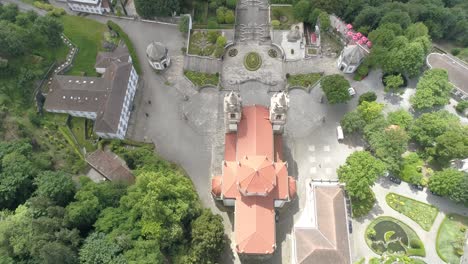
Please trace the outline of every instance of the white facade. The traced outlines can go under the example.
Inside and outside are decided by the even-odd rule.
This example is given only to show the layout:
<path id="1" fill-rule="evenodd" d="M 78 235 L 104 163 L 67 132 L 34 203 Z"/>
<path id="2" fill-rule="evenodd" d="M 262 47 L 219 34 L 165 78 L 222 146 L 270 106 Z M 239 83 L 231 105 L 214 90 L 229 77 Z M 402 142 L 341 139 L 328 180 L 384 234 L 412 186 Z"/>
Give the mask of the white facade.
<path id="1" fill-rule="evenodd" d="M 343 56 L 343 50 L 342 52 L 338 59 L 337 66 L 339 70 L 345 73 L 352 73 L 357 69 L 358 65 L 350 65 L 345 62 L 344 63 Z"/>
<path id="2" fill-rule="evenodd" d="M 128 123 L 132 107 L 131 106 L 136 90 L 139 78 L 137 73 L 133 66 L 132 67 L 130 77 L 128 81 L 127 89 L 122 108 L 120 116 L 120 119 L 117 131 L 117 133 L 109 133 L 95 132 L 99 137 L 106 138 L 113 138 L 124 139 L 128 127 Z"/>
<path id="3" fill-rule="evenodd" d="M 152 67 L 153 68 L 157 70 L 163 70 L 169 67 L 170 63 L 170 58 L 168 57 L 161 61 L 153 61 L 149 59 L 148 60 L 149 63 Z"/>
<path id="4" fill-rule="evenodd" d="M 96 1 L 89 1 L 84 0 L 80 1 L 68 1 L 68 5 L 69 7 L 72 11 L 89 13 L 94 14 L 98 14 L 102 15 L 103 13 L 110 12 L 110 8 L 106 8 L 102 7 L 102 3 L 100 0 Z"/>

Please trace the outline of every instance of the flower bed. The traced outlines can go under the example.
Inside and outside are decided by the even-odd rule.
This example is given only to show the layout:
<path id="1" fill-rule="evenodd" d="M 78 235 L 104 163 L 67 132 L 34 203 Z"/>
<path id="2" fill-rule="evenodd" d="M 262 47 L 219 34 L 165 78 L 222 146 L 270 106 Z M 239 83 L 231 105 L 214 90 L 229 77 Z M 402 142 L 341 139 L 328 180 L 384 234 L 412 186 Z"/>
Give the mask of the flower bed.
<path id="1" fill-rule="evenodd" d="M 187 78 L 196 86 L 201 87 L 208 85 L 210 85 L 217 86 L 219 81 L 219 76 L 218 74 L 214 74 L 204 73 L 192 71 L 185 71 L 184 73 Z"/>
<path id="2" fill-rule="evenodd" d="M 425 256 L 424 244 L 412 229 L 404 223 L 394 218 L 386 216 L 382 216 L 371 222 L 367 228 L 365 234 L 365 239 L 368 246 L 377 254 L 381 255 L 385 252 L 392 252 L 401 251 L 410 256 Z"/>
<path id="3" fill-rule="evenodd" d="M 405 215 L 410 218 L 423 228 L 424 230 L 429 231 L 438 213 L 438 209 L 434 206 L 424 203 L 415 200 L 410 198 L 393 193 L 389 193 L 386 197 L 386 201 L 389 206 L 393 209 Z"/>
<path id="4" fill-rule="evenodd" d="M 259 54 L 255 52 L 248 52 L 244 58 L 244 65 L 246 69 L 250 71 L 254 71 L 258 70 L 261 66 L 262 64 L 262 60 Z"/>

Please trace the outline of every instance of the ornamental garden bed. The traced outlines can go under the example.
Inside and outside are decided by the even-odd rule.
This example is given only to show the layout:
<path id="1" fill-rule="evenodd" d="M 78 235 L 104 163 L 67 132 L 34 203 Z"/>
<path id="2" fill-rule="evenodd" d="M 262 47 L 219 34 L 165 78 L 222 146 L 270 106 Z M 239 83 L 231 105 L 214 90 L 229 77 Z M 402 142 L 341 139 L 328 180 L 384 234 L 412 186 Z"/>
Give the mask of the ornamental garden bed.
<path id="1" fill-rule="evenodd" d="M 423 243 L 414 231 L 409 226 L 394 218 L 386 216 L 382 216 L 371 222 L 367 228 L 365 234 L 365 239 L 368 246 L 377 254 L 381 255 L 385 252 L 402 252 L 410 256 L 425 256 L 425 251 Z"/>
<path id="2" fill-rule="evenodd" d="M 210 85 L 217 86 L 219 82 L 219 74 L 214 74 L 204 73 L 192 71 L 185 71 L 184 73 L 187 78 L 196 86 L 198 87 L 202 87 L 208 85 Z"/>
<path id="3" fill-rule="evenodd" d="M 214 55 L 216 48 L 216 44 L 217 38 L 222 34 L 218 31 L 206 31 L 194 30 L 191 34 L 190 39 L 188 53 L 189 54 L 201 56 L 208 56 L 215 57 Z"/>
<path id="4" fill-rule="evenodd" d="M 288 83 L 290 86 L 300 86 L 306 88 L 314 85 L 319 81 L 323 74 L 319 73 L 311 73 L 309 74 L 287 75 L 287 79 Z"/>
<path id="5" fill-rule="evenodd" d="M 429 231 L 439 211 L 437 207 L 424 203 L 415 200 L 410 198 L 393 193 L 389 193 L 386 197 L 386 201 L 389 206 L 393 209 L 405 215 L 414 221 L 424 229 L 424 230 Z"/>
<path id="6" fill-rule="evenodd" d="M 446 217 L 441 224 L 438 231 L 436 243 L 436 249 L 438 254 L 441 259 L 448 263 L 460 263 L 460 258 L 463 254 L 463 247 L 465 243 L 465 237 L 466 231 L 468 227 L 468 218 L 460 215 L 455 214 L 451 214 Z"/>
<path id="7" fill-rule="evenodd" d="M 300 21 L 297 21 L 294 17 L 293 11 L 293 7 L 291 6 L 271 6 L 271 14 L 270 12 L 271 22 L 274 30 L 289 30 L 292 25 L 297 23 Z"/>
<path id="8" fill-rule="evenodd" d="M 262 61 L 261 57 L 258 53 L 254 52 L 250 52 L 246 54 L 244 58 L 244 65 L 246 69 L 250 71 L 254 71 L 258 70 L 261 66 L 262 65 Z"/>

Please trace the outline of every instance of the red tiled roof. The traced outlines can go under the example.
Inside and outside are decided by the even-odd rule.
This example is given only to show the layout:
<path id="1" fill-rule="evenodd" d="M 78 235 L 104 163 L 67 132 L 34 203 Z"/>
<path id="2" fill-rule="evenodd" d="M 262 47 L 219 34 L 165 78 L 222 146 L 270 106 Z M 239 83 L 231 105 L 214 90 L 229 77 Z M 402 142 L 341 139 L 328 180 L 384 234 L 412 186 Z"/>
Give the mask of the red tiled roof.
<path id="1" fill-rule="evenodd" d="M 236 169 L 237 178 L 237 182 L 239 186 L 240 191 L 245 195 L 257 194 L 258 195 L 267 195 L 276 185 L 276 175 L 275 170 L 274 163 L 265 156 L 245 156 L 242 160 L 238 162 Z"/>
<path id="2" fill-rule="evenodd" d="M 222 192 L 222 180 L 221 176 L 217 176 L 213 177 L 211 182 L 212 190 L 212 194 L 215 196 L 220 196 Z"/>
<path id="3" fill-rule="evenodd" d="M 236 199 L 235 208 L 235 220 L 236 248 L 239 253 L 260 254 L 270 254 L 274 252 L 276 245 L 275 240 L 275 214 L 273 205 L 274 203 L 272 196 L 263 197 L 261 196 L 241 196 Z"/>
<path id="4" fill-rule="evenodd" d="M 212 195 L 226 199 L 235 199 L 235 235 L 237 252 L 245 254 L 272 254 L 276 247 L 274 201 L 279 199 L 286 200 L 295 197 L 295 181 L 292 177 L 288 177 L 286 162 L 281 161 L 282 150 L 275 150 L 274 147 L 283 145 L 281 135 L 273 136 L 272 126 L 268 119 L 268 108 L 261 106 L 250 106 L 243 108 L 241 120 L 239 124 L 237 133 L 226 134 L 225 141 L 225 159 L 221 184 L 221 194 L 218 195 L 218 179 L 212 181 Z"/>
<path id="5" fill-rule="evenodd" d="M 245 156 L 253 156 L 255 155 L 266 156 L 271 160 L 273 160 L 273 139 L 272 126 L 269 120 L 269 112 L 267 108 L 262 106 L 251 106 L 247 107 L 244 107 L 242 111 L 242 118 L 238 126 L 237 139 L 237 151 L 236 156 L 237 160 L 241 160 Z"/>

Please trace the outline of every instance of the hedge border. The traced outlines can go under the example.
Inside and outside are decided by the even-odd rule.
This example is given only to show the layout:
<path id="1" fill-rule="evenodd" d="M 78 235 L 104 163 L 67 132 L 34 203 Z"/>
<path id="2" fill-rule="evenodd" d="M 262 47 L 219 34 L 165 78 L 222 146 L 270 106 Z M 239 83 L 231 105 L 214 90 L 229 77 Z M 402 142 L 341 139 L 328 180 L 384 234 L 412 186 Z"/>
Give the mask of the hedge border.
<path id="1" fill-rule="evenodd" d="M 140 63 L 134 47 L 129 37 L 122 29 L 119 25 L 114 22 L 110 20 L 108 20 L 106 24 L 111 29 L 117 32 L 119 36 L 123 39 L 128 49 L 133 62 L 133 65 L 136 71 L 140 76 L 142 74 Z"/>

